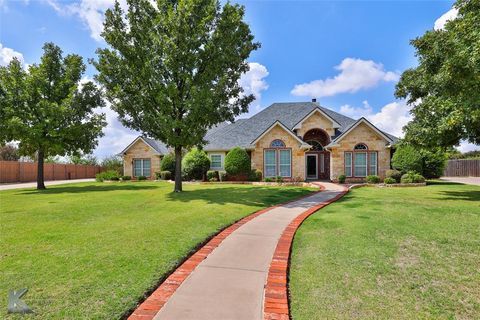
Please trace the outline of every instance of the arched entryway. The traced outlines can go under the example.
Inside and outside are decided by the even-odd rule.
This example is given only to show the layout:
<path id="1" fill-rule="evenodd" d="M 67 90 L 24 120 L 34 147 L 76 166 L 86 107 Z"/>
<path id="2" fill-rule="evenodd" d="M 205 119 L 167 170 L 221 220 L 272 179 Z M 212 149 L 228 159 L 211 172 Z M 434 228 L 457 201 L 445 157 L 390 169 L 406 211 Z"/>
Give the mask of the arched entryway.
<path id="1" fill-rule="evenodd" d="M 305 153 L 305 164 L 306 180 L 315 180 L 319 179 L 324 180 L 330 180 L 330 153 L 323 148 L 330 143 L 330 137 L 324 130 L 320 129 L 310 129 L 303 137 L 304 141 L 313 147 Z"/>

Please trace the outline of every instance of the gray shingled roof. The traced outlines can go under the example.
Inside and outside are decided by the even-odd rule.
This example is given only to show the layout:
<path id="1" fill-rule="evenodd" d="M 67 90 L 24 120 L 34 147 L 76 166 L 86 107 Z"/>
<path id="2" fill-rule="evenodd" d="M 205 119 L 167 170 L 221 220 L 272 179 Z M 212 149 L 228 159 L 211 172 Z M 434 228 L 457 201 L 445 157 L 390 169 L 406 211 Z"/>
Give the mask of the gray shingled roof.
<path id="1" fill-rule="evenodd" d="M 275 103 L 248 119 L 241 119 L 233 123 L 218 130 L 208 132 L 205 138 L 209 143 L 203 148 L 208 151 L 211 150 L 228 150 L 236 146 L 246 148 L 251 147 L 251 143 L 274 123 L 279 121 L 291 130 L 298 123 L 316 108 L 321 110 L 337 122 L 340 126 L 337 131 L 336 136 L 343 132 L 355 122 L 355 120 L 340 114 L 332 110 L 322 107 L 318 103 L 310 102 L 294 102 L 292 103 Z"/>
<path id="2" fill-rule="evenodd" d="M 333 138 L 337 137 L 358 121 L 321 106 L 315 102 L 292 102 L 290 103 L 275 103 L 248 119 L 240 119 L 232 123 L 225 122 L 211 128 L 205 136 L 206 144 L 203 150 L 210 151 L 229 150 L 237 146 L 244 148 L 250 148 L 252 142 L 278 120 L 291 130 L 310 113 L 317 108 L 324 112 L 340 125 Z M 145 141 L 161 154 L 168 154 L 168 148 L 164 143 L 151 139 L 143 137 Z M 382 131 L 395 142 L 399 140 L 392 135 Z"/>

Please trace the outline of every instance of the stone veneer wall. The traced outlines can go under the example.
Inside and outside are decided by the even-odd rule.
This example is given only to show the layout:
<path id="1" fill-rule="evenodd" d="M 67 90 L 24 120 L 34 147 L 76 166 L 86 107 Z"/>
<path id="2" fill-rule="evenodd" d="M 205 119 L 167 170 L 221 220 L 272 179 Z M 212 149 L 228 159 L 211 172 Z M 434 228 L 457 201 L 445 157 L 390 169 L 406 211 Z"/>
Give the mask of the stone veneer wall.
<path id="1" fill-rule="evenodd" d="M 356 144 L 363 143 L 368 146 L 369 151 L 378 151 L 378 175 L 381 179 L 385 178 L 386 170 L 390 169 L 390 149 L 386 147 L 386 140 L 365 124 L 361 123 L 338 143 L 341 146 L 332 148 L 331 153 L 331 179 L 337 181 L 339 175 L 344 174 L 344 152 L 348 151 L 352 151 Z M 347 178 L 347 181 L 354 181 L 363 180 L 362 178 Z"/>
<path id="2" fill-rule="evenodd" d="M 320 112 L 316 112 L 313 114 L 302 123 L 301 128 L 297 130 L 297 135 L 303 137 L 305 133 L 312 129 L 317 129 L 319 128 L 325 130 L 331 138 L 331 136 L 334 136 L 335 132 L 334 128 L 332 126 L 332 122 L 324 116 L 319 113 Z"/>
<path id="3" fill-rule="evenodd" d="M 160 162 L 161 158 L 151 147 L 146 144 L 141 140 L 139 140 L 128 149 L 125 155 L 123 155 L 124 165 L 124 175 L 129 175 L 133 177 L 133 168 L 132 170 L 133 163 L 133 159 L 147 159 L 147 158 L 151 159 L 151 171 L 150 178 L 154 178 L 154 173 L 160 170 Z"/>
<path id="4" fill-rule="evenodd" d="M 273 128 L 263 137 L 256 143 L 255 149 L 251 153 L 252 168 L 261 171 L 263 175 L 264 170 L 263 153 L 265 148 L 270 148 L 270 143 L 276 139 L 281 139 L 285 144 L 287 148 L 292 148 L 292 178 L 298 178 L 304 181 L 305 177 L 305 169 L 304 150 L 300 148 L 300 143 L 291 134 L 284 130 L 281 126 L 278 125 Z"/>

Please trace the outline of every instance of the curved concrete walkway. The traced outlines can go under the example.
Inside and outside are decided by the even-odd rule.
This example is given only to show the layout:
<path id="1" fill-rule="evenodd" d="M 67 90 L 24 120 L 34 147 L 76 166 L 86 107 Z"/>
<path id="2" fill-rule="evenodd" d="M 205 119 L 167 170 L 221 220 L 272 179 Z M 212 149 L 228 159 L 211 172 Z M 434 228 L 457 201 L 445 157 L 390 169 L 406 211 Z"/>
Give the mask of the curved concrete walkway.
<path id="1" fill-rule="evenodd" d="M 323 202 L 328 201 L 344 193 L 345 188 L 331 183 L 321 183 L 325 190 L 287 204 L 276 207 L 254 218 L 241 226 L 224 239 L 189 275 L 155 315 L 154 319 L 158 320 L 175 319 L 200 319 L 211 320 L 220 319 L 224 320 L 233 319 L 258 320 L 263 319 L 264 290 L 271 261 L 277 245 L 282 234 L 288 225 L 297 217 L 309 209 Z"/>

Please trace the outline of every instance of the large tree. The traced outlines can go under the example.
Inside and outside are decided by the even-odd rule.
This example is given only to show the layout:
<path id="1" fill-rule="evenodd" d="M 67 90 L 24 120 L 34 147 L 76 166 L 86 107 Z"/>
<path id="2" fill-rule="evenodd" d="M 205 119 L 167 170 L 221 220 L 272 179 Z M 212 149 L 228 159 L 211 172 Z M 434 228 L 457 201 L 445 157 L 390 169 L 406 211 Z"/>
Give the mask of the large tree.
<path id="1" fill-rule="evenodd" d="M 101 92 L 91 81 L 81 82 L 86 67 L 81 56 L 74 54 L 70 54 L 64 57 L 60 48 L 52 43 L 46 43 L 43 48 L 44 52 L 40 64 L 31 64 L 26 72 L 18 60 L 14 59 L 5 67 L 0 67 L 0 127 L 2 131 L 0 138 L 5 141 L 17 140 L 20 153 L 24 155 L 35 155 L 38 162 L 37 183 L 37 189 L 45 189 L 43 164 L 45 158 L 49 156 L 78 154 L 80 152 L 90 153 L 96 146 L 98 137 L 102 135 L 102 128 L 106 125 L 105 115 L 96 113 L 95 109 L 104 105 Z"/>
<path id="2" fill-rule="evenodd" d="M 416 50 L 416 54 L 419 60 L 419 65 L 415 68 L 406 70 L 397 85 L 396 92 L 396 97 L 407 98 L 408 103 L 413 105 L 412 113 L 414 118 L 405 128 L 407 141 L 428 148 L 437 146 L 447 148 L 454 145 L 458 145 L 462 139 L 480 145 L 480 0 L 458 0 L 454 5 L 458 10 L 458 17 L 446 23 L 444 29 L 427 31 L 424 35 L 411 41 Z"/>
<path id="3" fill-rule="evenodd" d="M 259 47 L 250 31 L 249 26 L 243 21 L 244 7 L 228 3 L 221 6 L 217 0 L 158 0 L 154 5 L 148 0 L 129 0 L 128 12 L 124 14 L 117 1 L 113 9 L 107 11 L 103 35 L 110 48 L 98 49 L 99 59 L 95 64 L 100 73 L 96 79 L 105 86 L 107 98 L 118 113 L 123 124 L 153 138 L 164 142 L 175 150 L 175 192 L 181 191 L 181 161 L 182 149 L 202 145 L 208 129 L 222 121 L 233 121 L 235 116 L 247 111 L 249 103 L 255 98 L 251 95 L 244 95 L 238 80 L 248 69 L 247 59 L 252 51 Z"/>

